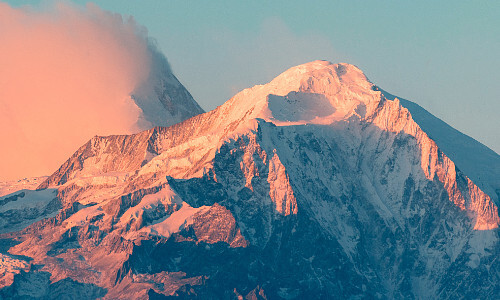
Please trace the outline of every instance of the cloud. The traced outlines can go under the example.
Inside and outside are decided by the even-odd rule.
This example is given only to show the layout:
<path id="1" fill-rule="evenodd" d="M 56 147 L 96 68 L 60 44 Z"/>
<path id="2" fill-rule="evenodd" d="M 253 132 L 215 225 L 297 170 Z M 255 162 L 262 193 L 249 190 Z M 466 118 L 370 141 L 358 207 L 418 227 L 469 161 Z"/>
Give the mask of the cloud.
<path id="1" fill-rule="evenodd" d="M 135 132 L 152 125 L 140 117 L 142 112 L 129 95 L 138 84 L 148 79 L 151 62 L 152 51 L 156 51 L 148 41 L 147 32 L 130 17 L 125 18 L 120 15 L 104 11 L 92 4 L 82 7 L 66 4 L 57 3 L 43 10 L 37 10 L 31 7 L 13 8 L 0 2 L 0 181 L 32 176 L 47 175 L 54 171 L 80 146 L 94 135 L 123 134 Z"/>

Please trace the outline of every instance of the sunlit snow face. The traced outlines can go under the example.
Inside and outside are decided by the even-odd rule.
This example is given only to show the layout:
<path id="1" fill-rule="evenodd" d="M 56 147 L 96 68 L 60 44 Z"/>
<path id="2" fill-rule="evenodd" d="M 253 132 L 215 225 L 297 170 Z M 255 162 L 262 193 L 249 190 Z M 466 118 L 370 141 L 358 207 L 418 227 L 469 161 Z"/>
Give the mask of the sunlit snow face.
<path id="1" fill-rule="evenodd" d="M 94 5 L 81 8 L 66 4 L 60 4 L 41 12 L 28 7 L 14 9 L 0 2 L 0 39 L 2 43 L 0 50 L 0 135 L 2 142 L 0 149 L 0 180 L 50 174 L 73 152 L 93 135 L 122 134 L 135 132 L 143 128 L 137 123 L 142 111 L 129 96 L 137 85 L 147 79 L 151 62 L 151 52 L 144 29 L 140 27 L 130 18 L 124 19 L 119 15 L 103 11 Z"/>

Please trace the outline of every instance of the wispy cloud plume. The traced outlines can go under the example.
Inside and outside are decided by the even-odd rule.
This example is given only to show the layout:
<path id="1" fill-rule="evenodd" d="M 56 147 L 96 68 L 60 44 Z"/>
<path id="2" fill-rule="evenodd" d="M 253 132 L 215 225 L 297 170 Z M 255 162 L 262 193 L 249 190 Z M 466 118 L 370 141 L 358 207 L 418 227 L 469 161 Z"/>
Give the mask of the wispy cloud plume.
<path id="1" fill-rule="evenodd" d="M 140 124 L 142 110 L 130 99 L 130 94 L 137 85 L 148 78 L 151 62 L 151 53 L 146 30 L 137 24 L 131 17 L 125 18 L 120 15 L 104 11 L 92 4 L 82 7 L 58 3 L 42 11 L 29 7 L 13 8 L 4 3 L 0 4 L 0 180 L 49 174 L 53 171 L 84 142 L 94 135 L 119 134 L 135 132 L 148 126 L 144 122 Z"/>

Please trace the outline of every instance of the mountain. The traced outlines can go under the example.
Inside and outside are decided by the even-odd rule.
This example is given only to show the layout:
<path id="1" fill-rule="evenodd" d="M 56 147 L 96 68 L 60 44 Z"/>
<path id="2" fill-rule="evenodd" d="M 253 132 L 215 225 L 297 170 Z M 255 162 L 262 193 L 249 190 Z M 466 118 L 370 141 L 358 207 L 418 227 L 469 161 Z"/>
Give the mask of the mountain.
<path id="1" fill-rule="evenodd" d="M 165 56 L 152 44 L 148 47 L 151 52 L 151 65 L 149 75 L 147 79 L 136 87 L 131 96 L 135 103 L 142 111 L 140 118 L 137 122 L 137 128 L 150 128 L 156 126 L 169 126 L 178 123 L 198 114 L 204 113 L 204 111 L 193 98 L 189 92 L 179 81 L 173 73 L 169 64 Z"/>
<path id="2" fill-rule="evenodd" d="M 40 177 L 34 177 L 26 178 L 10 181 L 6 181 L 0 182 L 0 197 L 10 194 L 23 189 L 33 190 L 37 188 L 43 181 L 45 181 L 48 176 L 44 176 Z"/>
<path id="3" fill-rule="evenodd" d="M 0 197 L 2 220 L 16 214 L 16 223 L 10 220 L 2 223 L 1 253 L 9 263 L 4 274 L 10 274 L 0 294 L 5 297 L 40 297 L 158 299 L 168 298 L 235 299 L 414 298 L 473 298 L 492 299 L 500 293 L 500 262 L 498 191 L 500 157 L 476 141 L 456 131 L 412 102 L 396 98 L 370 82 L 356 66 L 315 61 L 287 70 L 269 83 L 244 90 L 216 109 L 168 127 L 158 127 L 133 135 L 94 137 L 79 149 L 34 191 Z M 30 204 L 43 219 L 25 217 Z"/>

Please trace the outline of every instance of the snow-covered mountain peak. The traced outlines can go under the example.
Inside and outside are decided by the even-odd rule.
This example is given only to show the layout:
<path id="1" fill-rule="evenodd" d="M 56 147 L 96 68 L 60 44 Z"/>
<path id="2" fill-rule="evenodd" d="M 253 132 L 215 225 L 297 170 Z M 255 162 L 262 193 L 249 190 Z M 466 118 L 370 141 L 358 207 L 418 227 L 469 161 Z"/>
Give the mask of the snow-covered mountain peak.
<path id="1" fill-rule="evenodd" d="M 318 83 L 330 79 L 329 85 L 333 84 L 338 87 L 343 84 L 354 85 L 364 88 L 370 88 L 371 84 L 360 69 L 353 65 L 345 63 L 339 63 L 335 64 L 328 61 L 321 60 L 318 60 L 296 66 L 289 69 L 282 73 L 269 83 L 270 85 L 279 89 L 299 90 L 313 92 L 324 92 L 324 86 Z"/>
<path id="2" fill-rule="evenodd" d="M 499 155 L 484 149 L 471 138 L 465 137 L 410 101 L 398 99 L 370 83 L 359 69 L 351 65 L 314 61 L 288 70 L 267 84 L 246 89 L 216 109 L 168 127 L 158 127 L 135 134 L 93 138 L 79 149 L 34 191 L 25 189 L 0 197 L 0 258 L 6 267 L 0 269 L 0 298 L 27 298 L 142 299 L 169 296 L 192 299 L 248 298 L 291 299 L 316 298 L 414 298 L 418 299 L 491 298 L 500 290 L 500 250 L 498 205 L 491 199 L 499 192 Z M 166 76 L 164 83 L 179 87 L 173 77 Z"/>
<path id="3" fill-rule="evenodd" d="M 381 93 L 372 89 L 373 85 L 366 77 L 361 70 L 352 65 L 343 63 L 336 64 L 326 61 L 317 60 L 291 68 L 281 74 L 267 84 L 255 86 L 249 89 L 245 89 L 219 108 L 224 112 L 225 119 L 230 121 L 241 120 L 263 119 L 279 125 L 305 124 L 309 123 L 318 124 L 330 124 L 336 121 L 344 120 L 356 114 L 361 120 L 372 114 L 377 106 L 381 99 Z"/>

